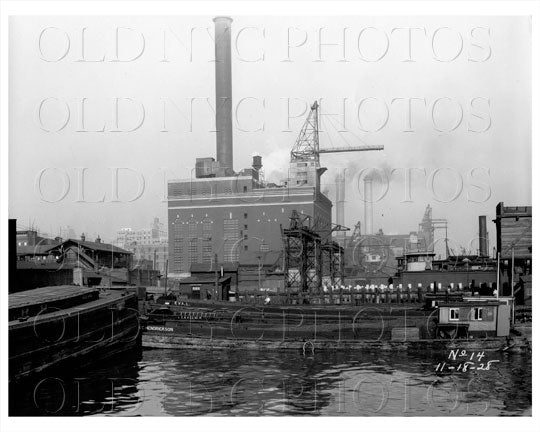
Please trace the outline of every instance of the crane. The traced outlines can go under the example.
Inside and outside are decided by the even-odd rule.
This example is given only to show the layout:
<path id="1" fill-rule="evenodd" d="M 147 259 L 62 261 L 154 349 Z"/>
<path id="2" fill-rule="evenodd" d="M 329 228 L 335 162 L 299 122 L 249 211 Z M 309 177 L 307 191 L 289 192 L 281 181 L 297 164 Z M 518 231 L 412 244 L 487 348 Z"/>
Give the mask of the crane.
<path id="1" fill-rule="evenodd" d="M 385 146 L 379 145 L 349 146 L 345 147 L 324 148 L 322 150 L 319 146 L 319 105 L 316 100 L 312 105 L 307 118 L 291 151 L 291 162 L 303 162 L 312 161 L 319 165 L 320 154 L 349 152 L 372 151 L 383 150 Z"/>

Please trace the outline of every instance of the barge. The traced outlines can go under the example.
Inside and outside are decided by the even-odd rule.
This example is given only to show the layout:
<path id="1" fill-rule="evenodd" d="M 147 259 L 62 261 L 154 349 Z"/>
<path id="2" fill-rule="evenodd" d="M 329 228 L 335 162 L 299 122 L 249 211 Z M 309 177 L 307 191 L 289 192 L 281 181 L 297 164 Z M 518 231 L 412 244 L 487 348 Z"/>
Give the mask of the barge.
<path id="1" fill-rule="evenodd" d="M 141 343 L 137 295 L 122 291 L 65 285 L 46 287 L 9 294 L 9 381 L 13 382 L 55 368 L 69 366 L 83 366 L 113 355 L 138 347 Z"/>
<path id="2" fill-rule="evenodd" d="M 490 326 L 469 326 L 463 322 L 454 325 L 462 331 L 453 333 L 449 331 L 449 325 L 442 320 L 439 312 L 447 310 L 442 305 L 432 310 L 401 304 L 367 304 L 361 307 L 326 305 L 279 306 L 261 305 L 250 305 L 226 302 L 182 301 L 167 301 L 166 303 L 149 305 L 147 314 L 142 317 L 142 343 L 145 348 L 189 349 L 291 349 L 309 353 L 322 350 L 441 350 L 454 348 L 511 351 L 530 350 L 530 341 L 515 331 L 493 332 Z M 462 308 L 477 305 L 462 302 Z M 495 307 L 493 301 L 485 306 Z"/>

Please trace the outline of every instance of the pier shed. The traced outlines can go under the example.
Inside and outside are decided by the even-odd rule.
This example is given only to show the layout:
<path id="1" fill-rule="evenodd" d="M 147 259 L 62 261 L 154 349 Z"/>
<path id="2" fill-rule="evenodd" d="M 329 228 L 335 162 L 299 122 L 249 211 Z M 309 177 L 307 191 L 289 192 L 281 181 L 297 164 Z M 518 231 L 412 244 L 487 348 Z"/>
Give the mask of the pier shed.
<path id="1" fill-rule="evenodd" d="M 235 296 L 231 290 L 231 277 L 227 276 L 215 278 L 216 277 L 209 277 L 206 275 L 198 275 L 185 278 L 179 281 L 179 294 L 193 300 L 223 300 L 228 301 L 230 298 Z"/>

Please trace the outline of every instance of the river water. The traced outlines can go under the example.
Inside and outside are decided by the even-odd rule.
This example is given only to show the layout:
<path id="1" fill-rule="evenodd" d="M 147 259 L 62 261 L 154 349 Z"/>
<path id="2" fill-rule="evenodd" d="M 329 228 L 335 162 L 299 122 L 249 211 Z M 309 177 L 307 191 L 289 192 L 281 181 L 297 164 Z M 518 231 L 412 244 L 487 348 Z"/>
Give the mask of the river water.
<path id="1" fill-rule="evenodd" d="M 530 354 L 510 354 L 486 352 L 481 362 L 491 361 L 489 370 L 474 368 L 456 371 L 459 361 L 448 360 L 449 352 L 413 354 L 405 352 L 316 352 L 308 356 L 296 351 L 228 351 L 144 350 L 89 369 L 37 378 L 26 383 L 10 387 L 10 415 L 173 416 L 211 415 L 216 416 L 281 416 L 285 415 L 332 416 L 465 416 L 531 415 L 532 386 Z M 445 369 L 437 371 L 445 361 Z M 472 364 L 478 365 L 476 356 Z"/>

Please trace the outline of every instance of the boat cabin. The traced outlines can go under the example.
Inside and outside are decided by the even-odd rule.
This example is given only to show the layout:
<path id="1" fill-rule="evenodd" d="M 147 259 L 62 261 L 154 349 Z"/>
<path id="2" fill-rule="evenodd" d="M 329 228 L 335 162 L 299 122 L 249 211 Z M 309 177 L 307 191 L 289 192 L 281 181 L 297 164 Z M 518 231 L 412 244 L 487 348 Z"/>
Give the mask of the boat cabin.
<path id="1" fill-rule="evenodd" d="M 438 304 L 438 314 L 437 337 L 442 338 L 462 338 L 479 337 L 508 336 L 510 332 L 511 312 L 511 305 L 506 301 L 500 301 L 493 298 L 488 300 L 473 300 L 443 303 Z"/>
<path id="2" fill-rule="evenodd" d="M 432 270 L 432 263 L 436 255 L 435 252 L 427 251 L 417 251 L 413 252 L 406 252 L 402 257 L 397 257 L 398 265 L 398 271 L 402 271 L 417 272 L 428 270 Z"/>

